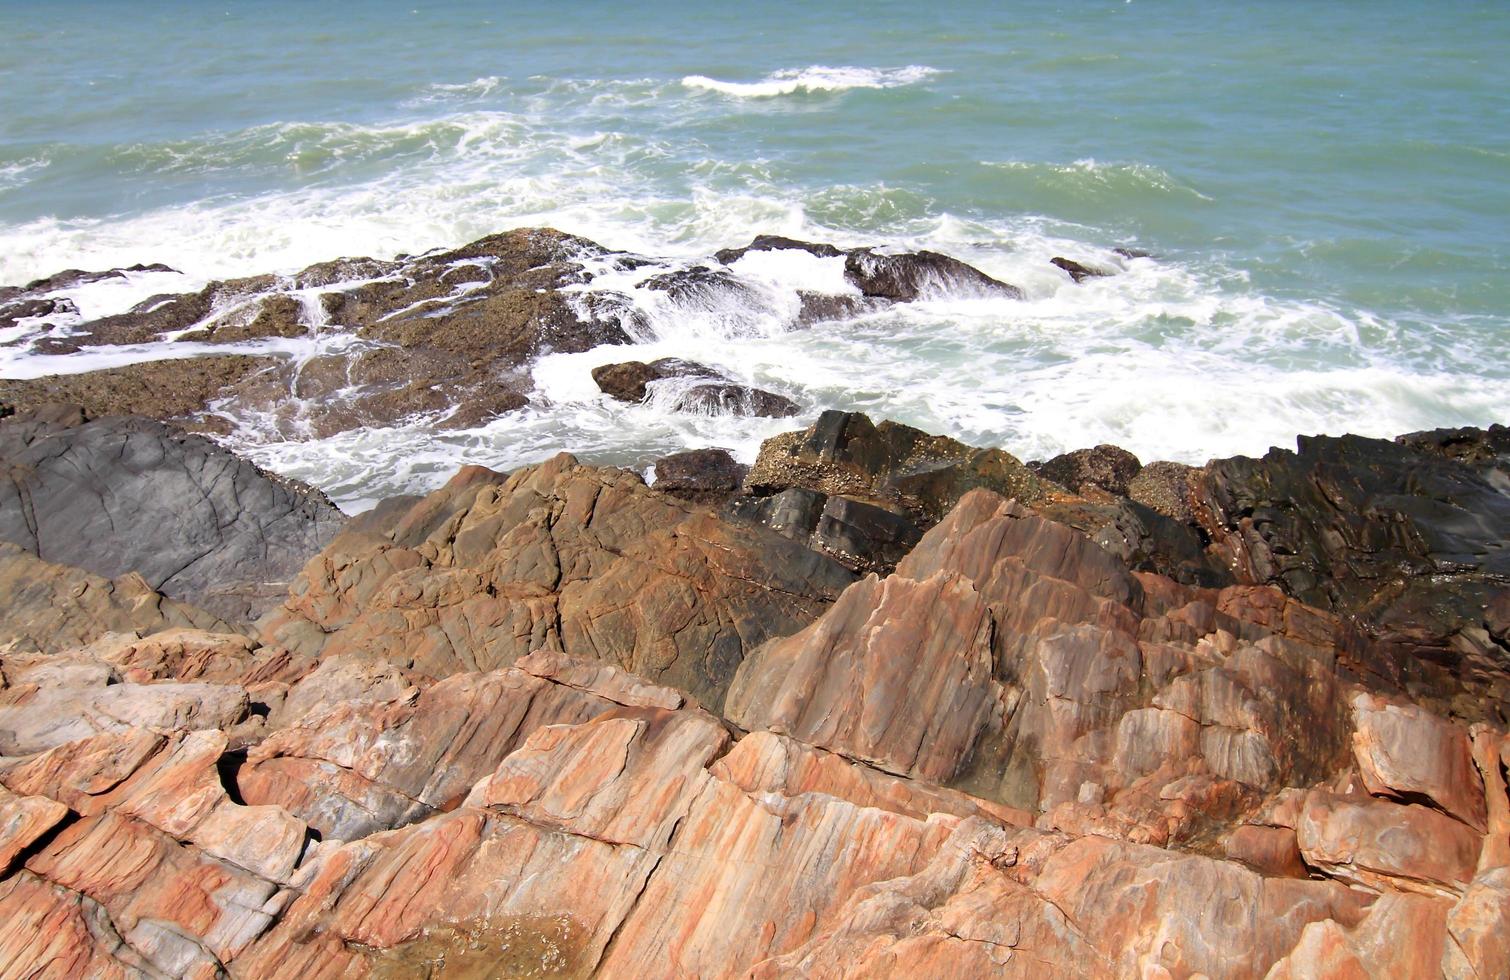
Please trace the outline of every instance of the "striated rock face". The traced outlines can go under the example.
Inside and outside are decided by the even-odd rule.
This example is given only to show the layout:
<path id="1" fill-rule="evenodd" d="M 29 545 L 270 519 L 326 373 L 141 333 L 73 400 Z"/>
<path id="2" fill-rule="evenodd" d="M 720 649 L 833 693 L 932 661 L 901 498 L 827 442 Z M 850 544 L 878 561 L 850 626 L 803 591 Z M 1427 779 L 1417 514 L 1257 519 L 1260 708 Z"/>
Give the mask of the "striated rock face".
<path id="1" fill-rule="evenodd" d="M 22 976 L 448 977 L 1503 976 L 1510 968 L 1510 735 L 1463 695 L 1472 680 L 1425 670 L 1402 648 L 1268 584 L 1199 587 L 1133 568 L 1109 541 L 1047 515 L 1108 502 L 1054 495 L 1026 505 L 979 486 L 964 492 L 885 577 L 860 577 L 770 527 L 729 524 L 704 507 L 650 489 L 631 472 L 585 467 L 566 455 L 508 476 L 470 467 L 429 498 L 397 501 L 352 521 L 313 559 L 254 638 L 151 591 L 140 578 L 111 581 L 0 545 L 0 834 L 0 974 Z M 865 475 L 851 456 L 826 478 Z M 1451 460 L 1479 452 L 1457 439 Z"/>
<path id="2" fill-rule="evenodd" d="M 112 632 L 152 633 L 181 626 L 228 631 L 231 627 L 207 611 L 169 599 L 155 590 L 136 572 L 112 580 L 72 567 L 45 562 L 15 545 L 0 542 L 0 635 L 0 651 L 55 653 L 92 642 Z"/>
<path id="3" fill-rule="evenodd" d="M 632 473 L 584 467 L 565 455 L 506 477 L 479 468 L 466 471 L 402 515 L 385 532 L 346 534 L 308 564 L 285 604 L 261 624 L 264 640 L 308 655 L 377 657 L 437 678 L 461 670 L 496 669 L 541 648 L 610 663 L 682 690 L 715 709 L 745 652 L 768 638 L 792 632 L 815 617 L 854 578 L 844 568 L 764 528 L 730 525 L 691 504 L 654 492 Z"/>
<path id="4" fill-rule="evenodd" d="M 135 572 L 152 588 L 230 619 L 250 620 L 274 603 L 302 564 L 333 537 L 345 518 L 319 491 L 268 474 L 207 440 L 146 419 L 117 417 L 66 425 L 16 418 L 0 425 L 0 462 L 10 478 L 0 485 L 0 540 L 9 541 L 51 561 L 80 566 L 107 578 Z"/>

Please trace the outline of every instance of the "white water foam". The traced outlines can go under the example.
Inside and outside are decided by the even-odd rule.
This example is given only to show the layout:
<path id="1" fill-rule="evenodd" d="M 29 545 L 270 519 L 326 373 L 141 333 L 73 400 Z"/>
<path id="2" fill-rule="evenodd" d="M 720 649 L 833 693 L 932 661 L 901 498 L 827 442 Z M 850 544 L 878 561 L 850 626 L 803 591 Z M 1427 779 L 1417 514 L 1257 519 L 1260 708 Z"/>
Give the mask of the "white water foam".
<path id="1" fill-rule="evenodd" d="M 687 88 L 710 91 L 737 98 L 768 98 L 801 93 L 829 93 L 860 89 L 890 89 L 916 84 L 940 74 L 939 69 L 918 65 L 889 69 L 844 66 L 838 67 L 815 65 L 804 68 L 778 70 L 755 82 L 725 81 L 702 75 L 688 75 L 681 82 Z"/>
<path id="2" fill-rule="evenodd" d="M 515 226 L 552 225 L 606 244 L 671 259 L 638 270 L 602 274 L 589 287 L 628 295 L 636 315 L 625 320 L 637 345 L 542 357 L 533 367 L 532 406 L 475 430 L 441 433 L 426 421 L 299 442 L 281 441 L 277 420 L 242 419 L 232 444 L 269 468 L 312 481 L 349 508 L 392 493 L 431 490 L 465 461 L 509 469 L 568 449 L 591 461 L 637 465 L 672 450 L 721 445 L 750 461 L 763 437 L 805 424 L 824 408 L 858 409 L 1031 458 L 1109 440 L 1149 458 L 1190 460 L 1288 445 L 1296 433 L 1356 431 L 1383 436 L 1434 425 L 1484 423 L 1510 405 L 1510 384 L 1462 368 L 1496 356 L 1373 313 L 1265 295 L 1210 257 L 1123 258 L 1105 231 L 1027 215 L 990 220 L 946 214 L 915 192 L 876 183 L 804 189 L 783 179 L 778 165 L 757 159 L 729 161 L 677 139 L 622 133 L 611 118 L 626 105 L 673 96 L 706 113 L 709 99 L 686 96 L 673 81 L 543 82 L 517 113 L 465 110 L 434 119 L 369 126 L 288 123 L 249 129 L 164 164 L 196 175 L 228 167 L 299 167 L 312 178 L 289 189 L 246 196 L 226 195 L 123 217 L 81 220 L 43 219 L 0 228 L 0 282 L 24 282 L 69 266 L 100 269 L 161 260 L 186 274 L 108 280 L 68 293 L 87 319 L 124 310 L 155 293 L 194 290 L 209 279 L 293 270 L 342 255 L 388 256 L 462 243 Z M 686 268 L 764 232 L 821 242 L 944 251 L 1024 290 L 1024 301 L 945 295 L 846 321 L 794 329 L 803 291 L 854 295 L 838 261 L 791 250 L 750 253 L 730 267 L 746 288 L 673 296 L 644 286 L 647 277 Z M 670 412 L 663 399 L 627 406 L 599 393 L 589 373 L 598 363 L 671 356 L 701 362 L 736 381 L 793 397 L 805 410 L 793 420 Z M 0 376 L 25 377 L 208 352 L 280 353 L 302 360 L 355 341 L 321 323 L 316 294 L 299 295 L 317 337 L 232 345 L 159 344 L 47 358 L 0 346 Z M 1082 160 L 1067 164 L 1005 164 L 1094 188 L 1100 181 L 1199 194 L 1156 168 Z M 749 86 L 777 85 L 770 94 L 841 90 L 839 80 L 793 71 Z M 1061 255 L 1116 274 L 1077 285 L 1048 261 Z M 926 79 L 856 68 L 864 88 Z M 375 176 L 347 165 L 398 160 Z"/>
<path id="3" fill-rule="evenodd" d="M 30 157 L 0 165 L 0 194 L 20 188 L 31 181 L 35 175 L 49 166 L 51 162 L 46 156 Z"/>

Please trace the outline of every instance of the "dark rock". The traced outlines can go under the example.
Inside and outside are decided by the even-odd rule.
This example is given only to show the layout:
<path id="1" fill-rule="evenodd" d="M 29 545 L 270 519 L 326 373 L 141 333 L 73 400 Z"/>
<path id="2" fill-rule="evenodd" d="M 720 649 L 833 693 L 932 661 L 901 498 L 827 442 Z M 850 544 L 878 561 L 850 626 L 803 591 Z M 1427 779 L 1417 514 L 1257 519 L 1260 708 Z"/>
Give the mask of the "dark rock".
<path id="1" fill-rule="evenodd" d="M 1151 253 L 1139 249 L 1123 247 L 1114 247 L 1111 252 L 1124 258 L 1129 259 L 1147 258 L 1151 257 Z"/>
<path id="2" fill-rule="evenodd" d="M 1141 471 L 1141 464 L 1135 455 L 1114 445 L 1103 444 L 1090 449 L 1077 450 L 1054 457 L 1037 468 L 1037 472 L 1045 478 L 1081 494 L 1092 488 L 1117 496 L 1127 496 L 1129 483 Z"/>
<path id="3" fill-rule="evenodd" d="M 747 491 L 763 497 L 796 486 L 831 495 L 841 495 L 897 507 L 922 529 L 933 525 L 971 488 L 984 486 L 1028 502 L 1042 497 L 1050 488 L 1015 458 L 999 450 L 970 447 L 948 437 L 936 436 L 888 420 L 876 426 L 863 414 L 827 410 L 808 430 L 781 434 L 765 442 L 746 482 Z"/>
<path id="4" fill-rule="evenodd" d="M 922 532 L 899 508 L 889 508 L 865 501 L 837 495 L 827 498 L 809 545 L 857 572 L 887 574 L 921 538 Z"/>
<path id="5" fill-rule="evenodd" d="M 633 361 L 604 365 L 592 369 L 591 374 L 595 382 L 603 392 L 619 400 L 636 403 L 643 402 L 647 395 L 647 386 L 650 382 L 676 377 L 720 377 L 716 371 L 703 365 L 675 358 L 664 358 L 651 362 Z"/>
<path id="6" fill-rule="evenodd" d="M 293 481 L 273 477 L 206 440 L 143 418 L 111 417 L 68 427 L 0 425 L 0 461 L 10 476 L 0 487 L 0 539 L 15 543 L 49 561 L 75 565 L 110 578 L 136 571 L 152 588 L 204 608 L 228 620 L 248 620 L 276 602 L 286 583 L 339 529 L 345 517 L 317 491 Z"/>
<path id="7" fill-rule="evenodd" d="M 137 264 L 127 267 L 103 271 L 86 271 L 75 269 L 65 270 L 50 276 L 29 282 L 21 291 L 35 293 L 41 293 L 67 289 L 112 278 L 124 278 L 127 272 L 174 272 L 179 271 L 160 263 Z"/>
<path id="8" fill-rule="evenodd" d="M 726 450 L 709 448 L 676 453 L 658 459 L 655 463 L 655 489 L 685 499 L 706 502 L 722 501 L 738 491 L 749 467 L 736 461 Z"/>
<path id="9" fill-rule="evenodd" d="M 855 249 L 846 254 L 845 277 L 866 296 L 907 303 L 931 295 L 954 294 L 999 295 L 1016 299 L 1022 298 L 1021 290 L 991 277 L 957 259 L 931 251 L 883 255 L 871 249 Z"/>
<path id="10" fill-rule="evenodd" d="M 1107 270 L 1091 267 L 1063 257 L 1055 257 L 1050 260 L 1051 264 L 1066 272 L 1072 279 L 1077 284 L 1087 278 L 1111 276 L 1113 273 Z"/>
<path id="11" fill-rule="evenodd" d="M 730 383 L 719 382 L 694 385 L 678 395 L 674 406 L 674 410 L 704 414 L 727 414 L 760 417 L 778 418 L 795 416 L 802 410 L 797 403 L 781 395 L 761 389 Z"/>
<path id="12" fill-rule="evenodd" d="M 1438 662 L 1467 675 L 1510 669 L 1510 652 L 1476 635 L 1493 594 L 1510 584 L 1510 469 L 1499 454 L 1475 448 L 1456 457 L 1443 447 L 1492 446 L 1504 433 L 1492 429 L 1476 438 L 1461 430 L 1450 437 L 1417 435 L 1399 443 L 1359 437 L 1301 437 L 1296 453 L 1275 449 L 1259 460 L 1242 457 L 1211 462 L 1193 493 L 1196 517 L 1212 540 L 1211 548 L 1246 582 L 1273 584 L 1309 604 L 1351 615 L 1404 656 Z"/>
<path id="13" fill-rule="evenodd" d="M 721 294 L 750 293 L 751 287 L 736 275 L 725 270 L 696 265 L 691 267 L 650 277 L 641 284 L 644 288 L 667 293 L 675 302 L 706 301 Z"/>
<path id="14" fill-rule="evenodd" d="M 22 294 L 15 298 L 8 300 L 0 294 L 0 329 L 8 329 L 16 326 L 20 320 L 56 316 L 77 314 L 77 308 L 73 302 L 63 297 L 38 297 Z M 14 344 L 26 342 L 23 338 L 9 343 Z"/>
<path id="15" fill-rule="evenodd" d="M 793 250 L 804 251 L 818 257 L 837 257 L 847 253 L 830 244 L 807 242 L 776 235 L 759 235 L 754 238 L 749 245 L 739 248 L 724 249 L 715 253 L 715 258 L 721 263 L 727 265 L 737 261 L 750 251 Z"/>
<path id="16" fill-rule="evenodd" d="M 732 519 L 763 524 L 785 537 L 807 544 L 815 531 L 827 499 L 825 494 L 799 487 L 792 487 L 769 496 L 759 497 L 746 495 L 737 497 L 730 501 L 727 512 Z"/>
<path id="17" fill-rule="evenodd" d="M 1395 442 L 1417 449 L 1438 454 L 1446 458 L 1472 465 L 1483 464 L 1510 464 L 1510 426 L 1495 424 L 1486 429 L 1470 428 L 1448 428 L 1412 433 L 1396 437 Z"/>
<path id="18" fill-rule="evenodd" d="M 1136 571 L 1160 574 L 1185 585 L 1207 588 L 1220 588 L 1236 583 L 1234 577 L 1218 558 L 1206 552 L 1205 543 L 1198 529 L 1130 499 L 1109 497 L 1102 492 L 1091 499 L 1084 497 L 1046 499 L 1033 505 L 1034 512 L 1084 533 L 1103 549 Z"/>
<path id="19" fill-rule="evenodd" d="M 306 323 L 303 305 L 295 297 L 285 294 L 273 294 L 247 303 L 238 315 L 219 317 L 202 328 L 183 333 L 179 340 L 227 343 L 274 337 L 289 338 L 307 335 L 311 327 Z"/>
<path id="20" fill-rule="evenodd" d="M 886 306 L 885 301 L 873 297 L 839 294 L 826 294 L 807 291 L 799 291 L 800 308 L 797 318 L 798 325 L 806 326 L 822 322 L 848 319 L 881 309 Z"/>
<path id="21" fill-rule="evenodd" d="M 708 414 L 733 414 L 764 417 L 789 417 L 800 412 L 800 406 L 785 397 L 765 390 L 737 384 L 713 369 L 697 363 L 673 358 L 663 358 L 649 363 L 635 361 L 598 366 L 591 373 L 600 390 L 621 401 L 639 403 L 647 399 L 650 384 L 676 378 L 695 379 L 703 383 L 693 384 L 678 392 L 671 410 Z"/>

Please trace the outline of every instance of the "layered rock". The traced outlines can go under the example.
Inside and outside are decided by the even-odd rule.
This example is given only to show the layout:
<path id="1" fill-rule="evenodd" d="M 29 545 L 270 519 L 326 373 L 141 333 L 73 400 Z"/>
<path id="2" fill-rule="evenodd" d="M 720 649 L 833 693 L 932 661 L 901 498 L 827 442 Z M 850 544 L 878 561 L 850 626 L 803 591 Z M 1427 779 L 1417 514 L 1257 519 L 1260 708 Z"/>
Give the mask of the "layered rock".
<path id="1" fill-rule="evenodd" d="M 815 617 L 854 578 L 844 568 L 764 528 L 728 524 L 695 505 L 653 491 L 631 472 L 584 467 L 565 455 L 507 477 L 477 468 L 464 471 L 452 483 L 411 508 L 382 533 L 358 532 L 339 538 L 305 568 L 286 603 L 263 623 L 264 640 L 310 655 L 379 657 L 437 678 L 460 670 L 495 669 L 539 649 L 563 651 L 576 658 L 602 660 L 682 690 L 715 709 L 746 650 L 771 637 L 791 632 Z"/>
<path id="2" fill-rule="evenodd" d="M 1503 489 L 1510 474 L 1510 439 L 1499 425 L 1491 429 L 1417 434 L 1392 442 L 1351 436 L 1301 438 L 1297 452 L 1274 450 L 1260 460 L 1237 458 L 1212 462 L 1192 488 L 1196 517 L 1212 540 L 1211 549 L 1243 581 L 1276 585 L 1304 602 L 1351 616 L 1427 671 L 1436 663 L 1502 701 L 1504 670 L 1510 659 L 1504 625 L 1491 612 L 1510 589 L 1510 501 Z"/>
<path id="3" fill-rule="evenodd" d="M 0 652 L 0 972 L 31 976 L 1044 976 L 1502 976 L 1510 966 L 1510 737 L 1482 711 L 1459 711 L 1462 689 L 1335 611 L 1307 605 L 1272 585 L 1191 586 L 1132 566 L 1103 540 L 1046 515 L 1097 501 L 1044 496 L 1030 507 L 978 486 L 964 493 L 885 578 L 859 578 L 770 528 L 725 523 L 704 507 L 649 489 L 634 473 L 585 467 L 565 456 L 508 476 L 472 467 L 427 499 L 398 501 L 353 521 L 311 562 L 257 638 L 202 622 L 146 588 L 132 606 L 121 585 L 0 547 L 22 569 L 0 600 L 36 619 L 40 602 L 62 600 L 55 637 Z M 828 475 L 858 480 L 868 472 L 850 457 Z"/>

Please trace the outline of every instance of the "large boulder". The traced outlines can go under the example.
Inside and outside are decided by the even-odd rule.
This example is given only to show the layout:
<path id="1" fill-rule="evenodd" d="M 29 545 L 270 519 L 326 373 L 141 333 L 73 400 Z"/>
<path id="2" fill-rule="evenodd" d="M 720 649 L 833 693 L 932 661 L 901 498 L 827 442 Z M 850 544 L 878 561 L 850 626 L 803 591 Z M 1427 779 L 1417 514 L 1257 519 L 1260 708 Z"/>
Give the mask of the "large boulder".
<path id="1" fill-rule="evenodd" d="M 635 361 L 605 365 L 592 369 L 592 377 L 603 392 L 618 400 L 636 403 L 646 401 L 658 383 L 680 378 L 680 383 L 666 389 L 671 395 L 669 407 L 673 410 L 705 414 L 729 414 L 765 417 L 790 417 L 801 410 L 795 402 L 781 395 L 761 389 L 738 384 L 716 370 L 697 363 L 674 358 L 663 358 L 648 363 Z"/>
<path id="2" fill-rule="evenodd" d="M 16 418 L 0 425 L 0 461 L 9 477 L 0 488 L 0 537 L 52 562 L 74 565 L 110 579 L 135 571 L 150 588 L 202 607 L 226 619 L 250 620 L 277 601 L 287 582 L 339 529 L 345 518 L 319 491 L 269 474 L 205 439 L 144 418 L 110 417 L 69 426 Z"/>

